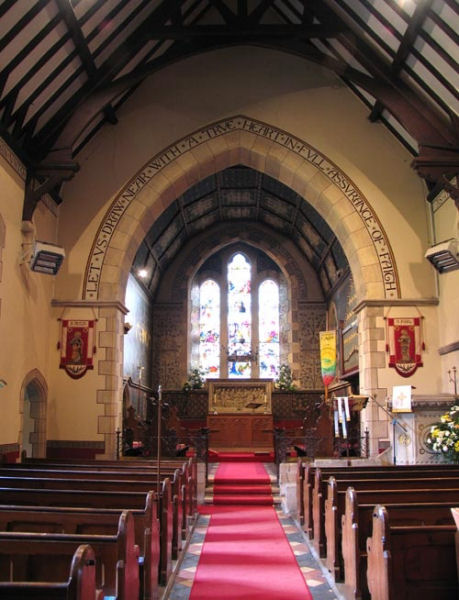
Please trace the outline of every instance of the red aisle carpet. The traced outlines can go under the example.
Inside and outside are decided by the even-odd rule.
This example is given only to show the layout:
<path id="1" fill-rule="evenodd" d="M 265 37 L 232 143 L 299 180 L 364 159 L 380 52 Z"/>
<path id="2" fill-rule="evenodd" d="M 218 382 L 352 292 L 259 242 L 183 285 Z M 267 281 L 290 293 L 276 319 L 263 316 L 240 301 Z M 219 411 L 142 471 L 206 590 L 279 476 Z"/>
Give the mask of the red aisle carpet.
<path id="1" fill-rule="evenodd" d="M 214 504 L 223 505 L 235 504 L 254 505 L 267 505 L 272 506 L 273 502 L 269 477 L 262 463 L 255 462 L 251 463 L 245 462 L 237 463 L 226 462 L 219 465 L 214 480 Z"/>
<path id="2" fill-rule="evenodd" d="M 272 452 L 220 452 L 210 449 L 208 455 L 209 462 L 216 462 L 220 463 L 225 462 L 262 462 L 266 463 L 274 461 L 274 453 Z"/>
<path id="3" fill-rule="evenodd" d="M 189 600 L 313 600 L 272 504 L 272 496 L 268 497 L 270 505 L 250 506 L 245 497 L 260 496 L 265 497 L 270 480 L 263 465 L 259 463 L 224 463 L 219 466 L 215 477 L 214 497 L 225 498 L 226 494 L 215 493 L 219 486 L 232 489 L 232 495 L 238 495 L 238 487 L 243 488 L 238 505 L 201 506 L 200 512 L 211 516 Z M 257 487 L 264 488 L 263 492 L 253 494 L 248 490 Z"/>

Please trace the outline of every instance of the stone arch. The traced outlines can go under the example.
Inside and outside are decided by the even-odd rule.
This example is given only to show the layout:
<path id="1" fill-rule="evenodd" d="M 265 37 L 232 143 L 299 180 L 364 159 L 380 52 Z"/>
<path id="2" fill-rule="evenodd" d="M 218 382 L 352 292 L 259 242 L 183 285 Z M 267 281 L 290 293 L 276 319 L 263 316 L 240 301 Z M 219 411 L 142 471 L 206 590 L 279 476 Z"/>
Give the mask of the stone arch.
<path id="1" fill-rule="evenodd" d="M 186 250 L 182 251 L 185 258 L 181 261 L 173 280 L 171 290 L 175 298 L 185 301 L 187 297 L 187 285 L 194 274 L 211 254 L 224 247 L 233 244 L 238 241 L 245 243 L 261 250 L 276 262 L 286 278 L 289 279 L 292 291 L 297 296 L 306 297 L 308 293 L 306 287 L 305 280 L 302 276 L 297 262 L 288 248 L 282 242 L 282 235 L 274 232 L 267 227 L 259 224 L 253 225 L 250 232 L 238 222 L 213 227 L 211 231 L 199 236 L 199 244 L 194 244 L 195 252 L 199 251 L 199 255 L 193 254 L 193 259 L 188 258 Z"/>
<path id="2" fill-rule="evenodd" d="M 308 201 L 329 224 L 337 236 L 345 252 L 353 274 L 358 297 L 370 299 L 395 299 L 400 297 L 400 285 L 391 247 L 376 214 L 369 203 L 347 175 L 317 150 L 295 136 L 269 125 L 244 116 L 236 116 L 208 126 L 178 141 L 154 157 L 141 169 L 116 198 L 108 210 L 97 232 L 87 263 L 83 286 L 83 298 L 89 300 L 122 300 L 130 268 L 137 249 L 149 228 L 170 203 L 195 183 L 225 168 L 239 164 L 250 167 L 279 180 Z"/>
<path id="3" fill-rule="evenodd" d="M 42 373 L 37 369 L 32 369 L 25 377 L 22 384 L 20 393 L 21 419 L 21 428 L 19 432 L 19 442 L 21 450 L 30 445 L 32 457 L 46 457 L 46 428 L 47 406 L 48 387 Z M 24 436 L 27 435 L 27 444 L 24 443 Z"/>
<path id="4" fill-rule="evenodd" d="M 99 417 L 99 432 L 104 435 L 106 456 L 114 456 L 116 449 L 114 430 L 119 419 L 121 400 L 121 379 L 119 366 L 122 359 L 122 335 L 123 304 L 128 277 L 137 250 L 152 224 L 174 200 L 196 183 L 226 168 L 240 164 L 256 170 L 280 181 L 310 203 L 331 227 L 344 250 L 352 272 L 358 299 L 392 300 L 400 297 L 400 285 L 392 250 L 382 226 L 373 208 L 350 178 L 325 156 L 302 140 L 282 130 L 245 116 L 237 115 L 209 125 L 179 140 L 155 156 L 139 170 L 112 202 L 100 224 L 87 260 L 82 292 L 83 299 L 100 306 L 100 314 L 107 324 L 106 331 L 100 333 L 99 342 L 102 347 L 109 347 L 111 359 L 101 366 L 106 377 L 104 387 L 97 391 L 97 401 L 104 405 L 104 414 Z M 323 316 L 316 309 L 307 307 L 311 321 L 322 322 Z M 309 338 L 303 346 L 307 349 L 317 341 Z M 310 365 L 312 379 L 317 371 L 317 365 Z M 168 327 L 168 320 L 178 317 L 168 314 L 163 326 Z M 164 375 L 174 380 L 178 379 L 177 372 Z M 163 382 L 163 373 L 152 373 L 159 381 Z"/>
<path id="5" fill-rule="evenodd" d="M 171 331 L 175 331 L 178 323 L 185 324 L 193 321 L 190 313 L 192 302 L 194 276 L 209 257 L 229 246 L 248 246 L 261 251 L 271 258 L 278 266 L 283 276 L 281 291 L 282 314 L 284 319 L 283 336 L 283 362 L 288 362 L 298 380 L 304 382 L 318 381 L 314 365 L 319 364 L 318 351 L 311 336 L 319 321 L 325 322 L 325 303 L 315 272 L 295 244 L 283 235 L 260 223 L 253 224 L 251 228 L 245 227 L 243 221 L 232 223 L 219 223 L 194 238 L 184 245 L 180 253 L 170 265 L 170 274 L 157 290 L 156 300 L 155 337 L 160 340 L 158 348 L 166 348 L 171 340 Z M 165 382 L 172 387 L 185 379 L 186 373 L 183 365 L 180 373 L 178 363 L 185 365 L 190 357 L 192 344 L 190 337 L 186 346 L 188 354 L 182 354 L 182 361 L 173 360 L 173 365 L 159 371 L 153 370 L 157 381 Z M 183 328 L 176 340 L 192 335 L 189 329 Z M 175 314 L 174 325 L 169 321 L 171 314 Z M 309 323 L 309 327 L 302 327 L 304 323 Z M 299 318 L 292 318 L 295 313 Z"/>

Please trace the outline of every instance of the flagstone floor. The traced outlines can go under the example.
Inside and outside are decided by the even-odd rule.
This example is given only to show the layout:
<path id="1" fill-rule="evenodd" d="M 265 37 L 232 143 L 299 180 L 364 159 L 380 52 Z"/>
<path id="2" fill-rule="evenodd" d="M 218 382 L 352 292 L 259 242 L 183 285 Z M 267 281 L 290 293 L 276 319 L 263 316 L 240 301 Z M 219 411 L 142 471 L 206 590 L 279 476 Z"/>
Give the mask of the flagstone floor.
<path id="1" fill-rule="evenodd" d="M 278 517 L 293 551 L 314 600 L 343 600 L 343 598 L 334 586 L 328 580 L 320 564 L 309 547 L 307 539 L 291 517 L 284 514 L 279 505 L 277 509 Z M 210 515 L 199 515 L 189 545 L 181 562 L 177 567 L 173 585 L 169 592 L 163 596 L 162 600 L 188 600 L 197 568 L 207 529 L 210 519 Z M 209 475 L 211 481 L 217 465 L 215 465 Z M 266 464 L 269 473 L 274 466 Z M 275 477 L 270 472 L 272 481 Z"/>

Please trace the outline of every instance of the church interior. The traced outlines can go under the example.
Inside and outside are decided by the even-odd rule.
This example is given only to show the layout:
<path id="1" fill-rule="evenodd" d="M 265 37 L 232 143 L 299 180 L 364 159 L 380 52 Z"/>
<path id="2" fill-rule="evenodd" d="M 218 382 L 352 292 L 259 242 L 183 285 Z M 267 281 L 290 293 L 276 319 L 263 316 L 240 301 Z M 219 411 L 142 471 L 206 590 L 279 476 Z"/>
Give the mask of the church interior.
<path id="1" fill-rule="evenodd" d="M 111 479 L 128 479 L 145 508 L 144 481 L 154 474 L 153 511 L 170 502 L 169 514 L 155 521 L 158 563 L 134 584 L 126 568 L 125 590 L 103 593 L 102 598 L 152 599 L 171 593 L 173 561 L 185 562 L 185 550 L 203 543 L 201 579 L 170 600 L 331 598 L 330 590 L 296 589 L 220 595 L 201 589 L 212 524 L 232 517 L 234 505 L 260 518 L 278 495 L 278 509 L 299 529 L 340 600 L 335 583 L 344 582 L 347 598 L 401 599 L 402 580 L 395 570 L 385 586 L 353 563 L 337 521 L 335 548 L 324 505 L 313 514 L 313 491 L 350 505 L 344 481 L 369 498 L 374 528 L 367 573 L 384 559 L 374 550 L 390 525 L 383 504 L 397 502 L 389 494 L 374 502 L 371 478 L 390 477 L 402 503 L 401 472 L 415 503 L 444 503 L 433 524 L 424 515 L 422 524 L 447 528 L 449 555 L 430 553 L 425 563 L 458 565 L 451 508 L 459 505 L 456 487 L 459 455 L 457 371 L 459 355 L 459 261 L 458 4 L 453 0 L 5 0 L 0 3 L 0 394 L 3 415 L 0 426 L 0 587 L 9 599 L 30 597 L 6 587 L 4 555 L 12 543 L 1 515 L 8 505 L 25 505 L 34 468 L 46 481 L 45 468 L 81 470 L 83 496 L 95 493 L 90 469 L 120 469 Z M 438 595 L 438 586 L 417 598 L 456 598 L 457 582 Z M 123 510 L 123 526 L 129 532 L 138 518 Z M 84 547 L 78 560 L 94 564 L 93 549 Z M 104 503 L 103 510 L 126 508 L 121 498 Z M 178 468 L 183 469 L 183 489 L 174 492 Z M 448 440 L 432 428 L 446 421 Z M 88 591 L 99 575 L 88 567 Z M 235 564 L 231 582 L 245 579 Z M 234 464 L 243 489 L 235 492 Z M 97 588 L 80 598 L 99 598 Z M 85 507 L 67 499 L 61 506 Z M 181 508 L 172 515 L 172 497 Z M 163 555 L 163 535 L 171 533 Z"/>

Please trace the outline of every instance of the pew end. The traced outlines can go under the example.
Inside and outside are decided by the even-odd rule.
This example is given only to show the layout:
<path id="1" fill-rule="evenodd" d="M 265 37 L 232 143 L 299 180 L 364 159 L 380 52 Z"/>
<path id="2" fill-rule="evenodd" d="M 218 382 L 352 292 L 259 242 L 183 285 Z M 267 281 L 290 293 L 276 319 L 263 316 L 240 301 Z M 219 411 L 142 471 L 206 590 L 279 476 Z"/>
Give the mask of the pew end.
<path id="1" fill-rule="evenodd" d="M 5 600 L 103 600 L 103 590 L 96 588 L 96 564 L 94 552 L 90 545 L 85 544 L 79 546 L 75 552 L 71 561 L 69 577 L 66 582 L 41 582 L 19 581 L 0 581 L 0 597 Z"/>

